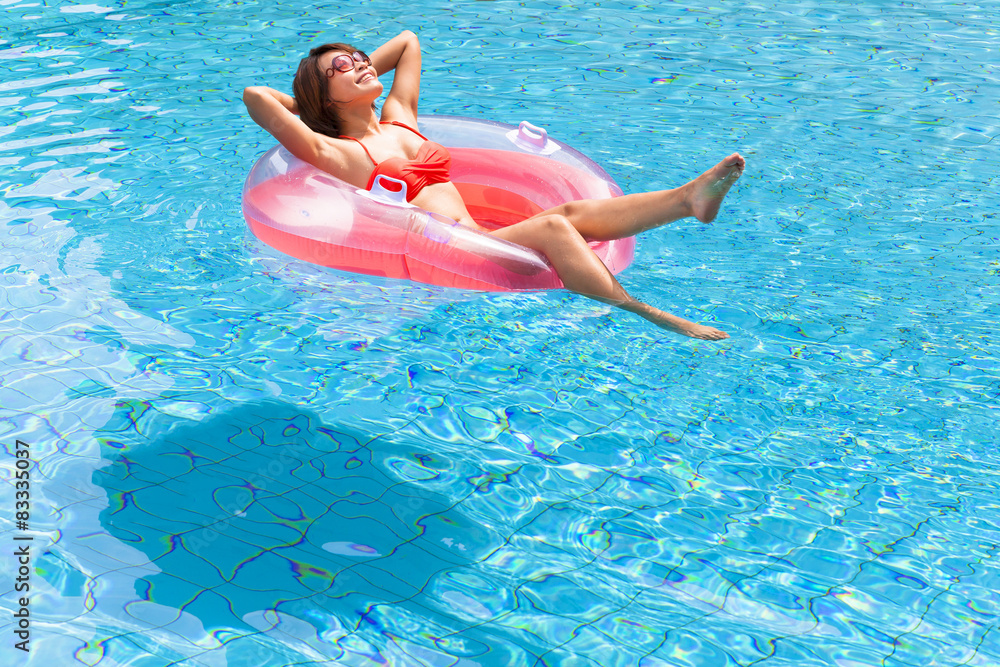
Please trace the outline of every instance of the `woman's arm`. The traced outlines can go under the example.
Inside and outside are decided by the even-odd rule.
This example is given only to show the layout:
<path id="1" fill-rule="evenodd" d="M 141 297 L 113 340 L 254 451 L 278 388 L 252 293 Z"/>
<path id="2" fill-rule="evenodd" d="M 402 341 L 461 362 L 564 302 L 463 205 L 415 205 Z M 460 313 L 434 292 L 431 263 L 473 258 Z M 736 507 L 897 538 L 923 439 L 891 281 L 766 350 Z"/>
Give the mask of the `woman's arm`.
<path id="1" fill-rule="evenodd" d="M 326 142 L 297 117 L 298 107 L 293 97 L 270 88 L 254 86 L 245 88 L 243 100 L 252 119 L 297 157 L 316 166 L 329 169 L 330 165 L 322 166 L 330 157 Z"/>
<path id="2" fill-rule="evenodd" d="M 398 120 L 416 124 L 421 72 L 421 54 L 419 40 L 412 31 L 406 30 L 376 49 L 371 56 L 373 65 L 377 73 L 381 74 L 395 70 L 393 83 L 382 109 L 382 117 L 386 120 Z"/>
<path id="3" fill-rule="evenodd" d="M 296 100 L 291 96 L 276 90 L 261 86 L 259 87 L 247 87 L 244 91 L 244 101 L 246 104 L 248 95 L 252 95 L 256 93 L 260 93 L 268 95 L 272 97 L 276 100 L 288 111 L 293 114 L 298 114 L 298 108 Z M 247 105 L 252 117 L 254 111 Z"/>

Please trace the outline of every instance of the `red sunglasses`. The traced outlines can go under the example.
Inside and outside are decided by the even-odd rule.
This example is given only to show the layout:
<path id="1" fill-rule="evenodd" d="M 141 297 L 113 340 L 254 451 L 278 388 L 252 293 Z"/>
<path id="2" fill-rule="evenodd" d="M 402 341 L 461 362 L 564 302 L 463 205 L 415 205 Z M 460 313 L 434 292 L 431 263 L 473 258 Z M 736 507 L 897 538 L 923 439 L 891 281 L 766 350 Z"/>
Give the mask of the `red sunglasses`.
<path id="1" fill-rule="evenodd" d="M 328 78 L 333 77 L 336 72 L 346 73 L 355 69 L 355 62 L 363 62 L 370 66 L 372 62 L 369 56 L 359 50 L 350 55 L 344 54 L 340 54 L 334 57 L 331 63 L 332 66 L 325 71 Z"/>

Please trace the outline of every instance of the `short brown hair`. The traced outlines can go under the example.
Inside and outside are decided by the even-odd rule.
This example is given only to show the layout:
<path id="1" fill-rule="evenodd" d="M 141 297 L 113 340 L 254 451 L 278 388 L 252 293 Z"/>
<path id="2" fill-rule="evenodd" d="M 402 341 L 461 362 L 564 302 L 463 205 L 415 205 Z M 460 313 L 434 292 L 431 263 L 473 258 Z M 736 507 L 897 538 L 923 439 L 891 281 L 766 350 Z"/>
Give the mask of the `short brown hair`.
<path id="1" fill-rule="evenodd" d="M 341 51 L 349 54 L 359 50 L 355 47 L 344 43 L 329 43 L 311 49 L 307 57 L 301 60 L 293 81 L 293 94 L 297 104 L 300 118 L 309 128 L 315 132 L 333 137 L 339 136 L 341 122 L 332 102 L 329 98 L 327 77 L 325 72 L 320 69 L 319 58 L 330 51 Z M 377 110 L 373 102 L 372 109 Z"/>

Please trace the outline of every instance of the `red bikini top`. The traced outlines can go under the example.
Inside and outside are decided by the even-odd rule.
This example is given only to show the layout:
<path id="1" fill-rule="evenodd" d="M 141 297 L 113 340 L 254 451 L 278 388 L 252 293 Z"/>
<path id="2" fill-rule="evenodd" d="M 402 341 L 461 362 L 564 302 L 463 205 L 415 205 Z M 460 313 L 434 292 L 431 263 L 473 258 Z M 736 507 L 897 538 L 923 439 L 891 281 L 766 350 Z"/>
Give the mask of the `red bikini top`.
<path id="1" fill-rule="evenodd" d="M 407 201 L 412 200 L 426 186 L 433 183 L 449 182 L 450 176 L 451 156 L 447 149 L 439 144 L 430 141 L 416 130 L 402 123 L 394 121 L 380 121 L 380 124 L 392 124 L 410 130 L 425 140 L 414 159 L 410 160 L 398 157 L 390 158 L 379 163 L 374 160 L 365 145 L 357 138 L 341 135 L 340 138 L 350 139 L 359 143 L 373 163 L 374 168 L 366 186 L 366 190 L 371 190 L 376 178 L 381 175 L 400 180 L 407 184 Z"/>

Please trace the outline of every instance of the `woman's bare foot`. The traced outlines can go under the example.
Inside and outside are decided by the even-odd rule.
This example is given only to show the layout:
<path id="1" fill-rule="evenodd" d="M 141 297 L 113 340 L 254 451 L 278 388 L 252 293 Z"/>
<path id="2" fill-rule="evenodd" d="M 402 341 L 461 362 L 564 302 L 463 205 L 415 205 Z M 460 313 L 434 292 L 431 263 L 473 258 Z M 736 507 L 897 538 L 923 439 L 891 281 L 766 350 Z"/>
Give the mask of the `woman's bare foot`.
<path id="1" fill-rule="evenodd" d="M 729 334 L 714 328 L 700 325 L 668 314 L 666 318 L 649 319 L 662 328 L 677 333 L 693 338 L 705 340 L 720 340 L 728 338 Z"/>
<path id="2" fill-rule="evenodd" d="M 623 309 L 635 313 L 652 322 L 662 328 L 679 334 L 698 339 L 707 340 L 721 340 L 729 337 L 729 334 L 714 328 L 700 325 L 671 314 L 642 302 L 632 299 L 631 301 L 615 304 Z"/>
<path id="3" fill-rule="evenodd" d="M 706 171 L 686 186 L 690 188 L 689 203 L 693 214 L 699 221 L 707 223 L 715 219 L 718 213 L 721 203 L 732 186 L 742 174 L 745 167 L 745 159 L 738 153 L 734 153 L 710 169 Z"/>
<path id="4" fill-rule="evenodd" d="M 707 340 L 720 340 L 728 338 L 729 334 L 717 329 L 692 323 L 687 323 L 691 326 L 676 328 L 668 325 L 660 324 L 661 327 L 692 338 Z"/>

